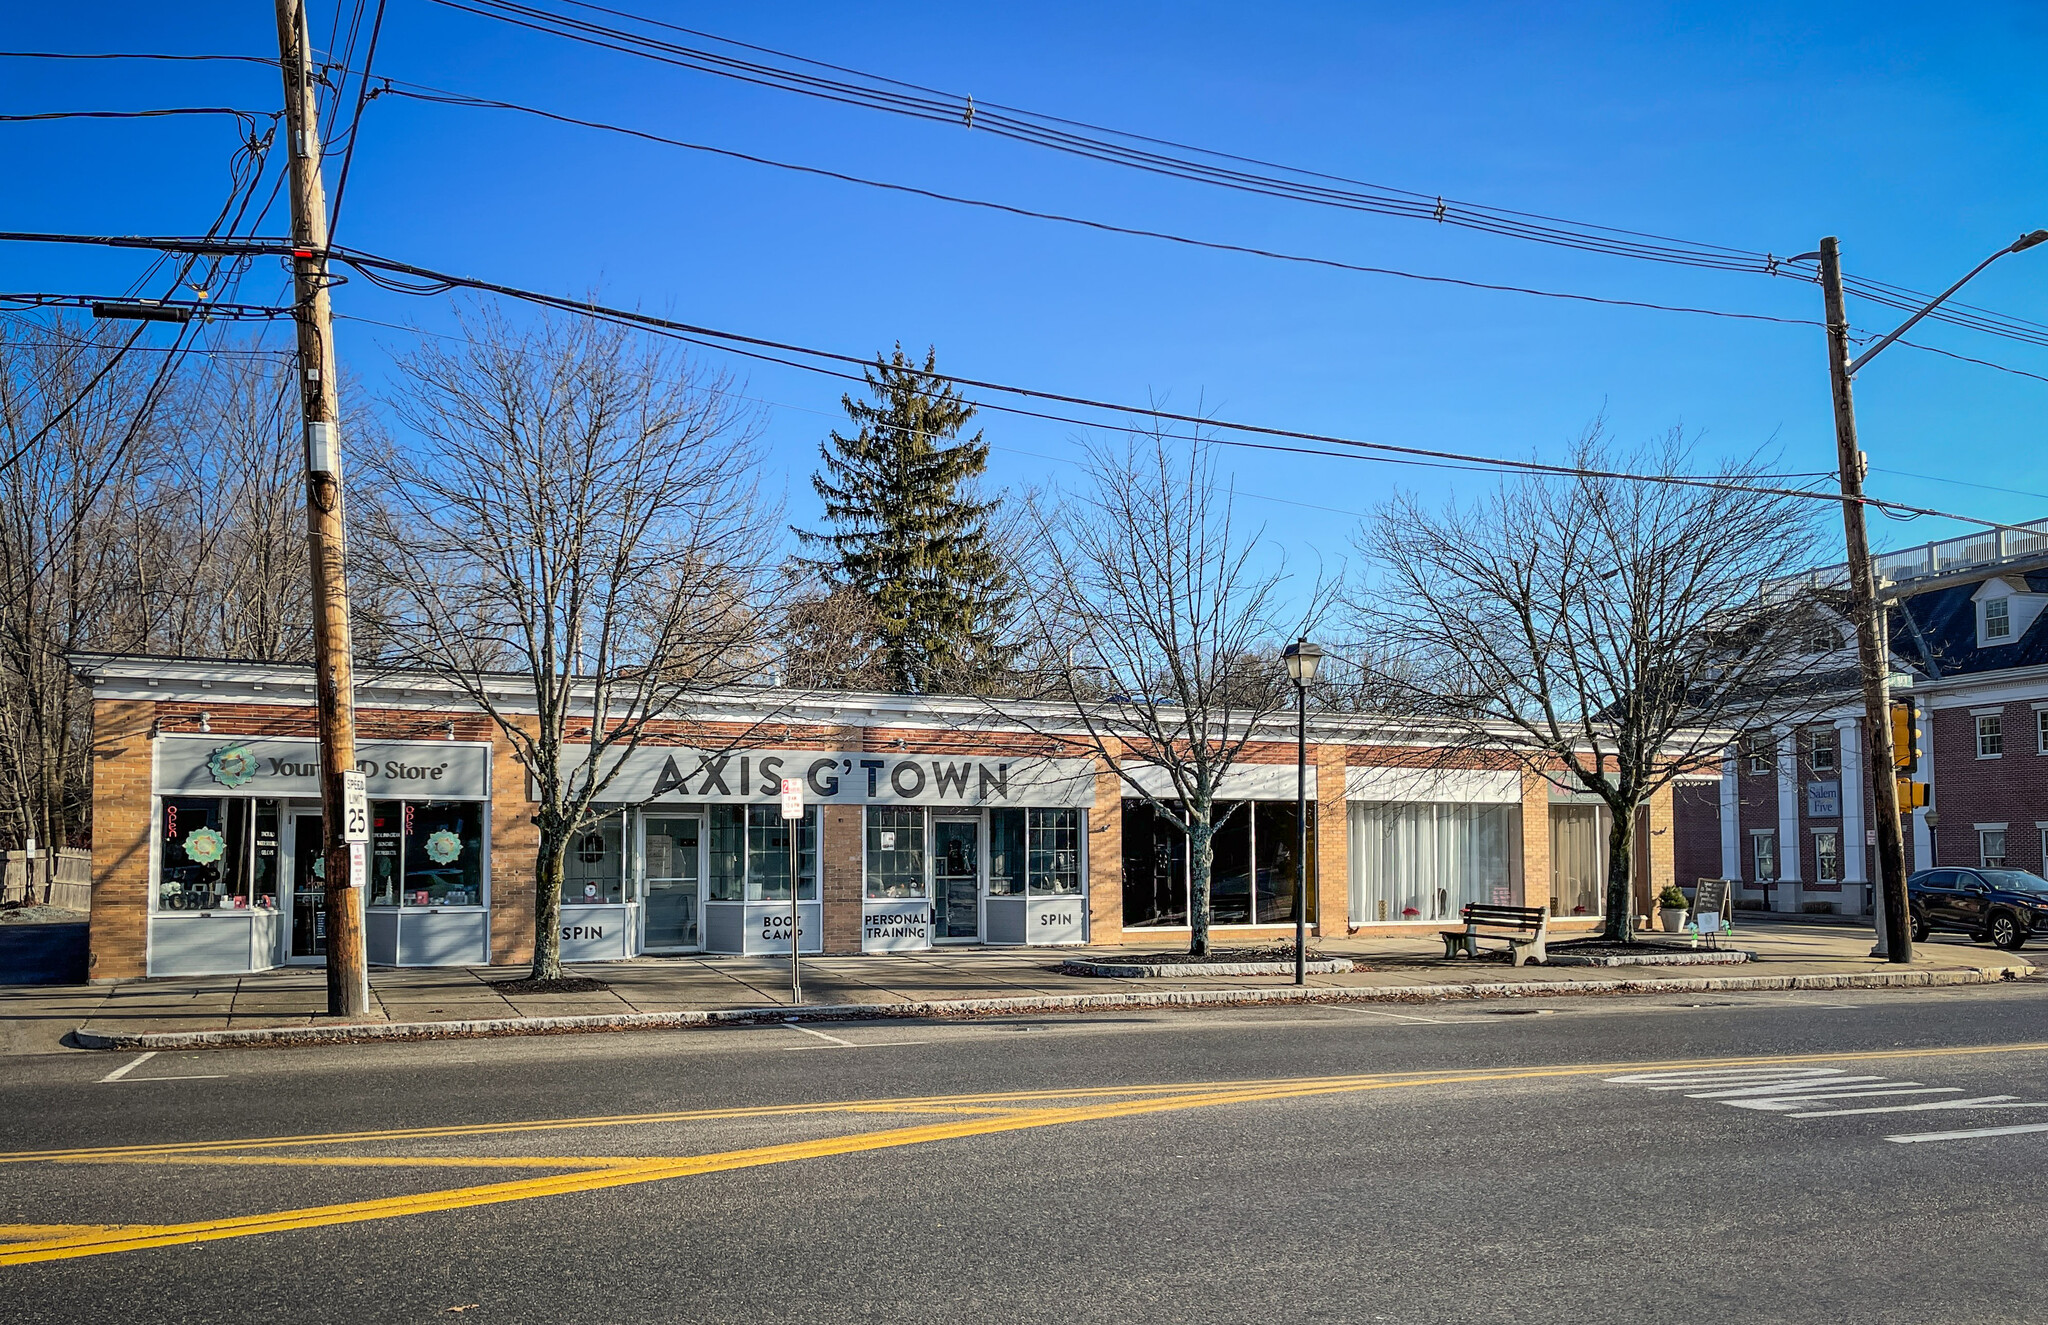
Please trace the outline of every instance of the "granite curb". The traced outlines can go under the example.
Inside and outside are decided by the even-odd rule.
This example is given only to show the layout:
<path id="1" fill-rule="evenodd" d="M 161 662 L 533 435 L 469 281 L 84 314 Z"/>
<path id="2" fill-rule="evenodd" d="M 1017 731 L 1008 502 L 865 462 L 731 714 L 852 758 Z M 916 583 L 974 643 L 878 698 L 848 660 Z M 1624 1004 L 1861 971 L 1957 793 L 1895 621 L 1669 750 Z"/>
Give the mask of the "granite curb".
<path id="1" fill-rule="evenodd" d="M 2026 964 L 1972 969 L 1806 975 L 1500 982 L 1352 988 L 1271 988 L 1204 990 L 1148 989 L 1140 992 L 949 1000 L 906 1003 L 760 1007 L 688 1012 L 661 1012 L 406 1023 L 369 1023 L 283 1028 L 115 1034 L 80 1028 L 72 1034 L 77 1045 L 92 1050 L 176 1050 L 301 1046 L 672 1029 L 786 1022 L 963 1017 L 1156 1008 L 1300 1003 L 1419 1002 L 1547 996 L 1910 988 L 1993 984 L 2034 977 L 2035 967 Z"/>

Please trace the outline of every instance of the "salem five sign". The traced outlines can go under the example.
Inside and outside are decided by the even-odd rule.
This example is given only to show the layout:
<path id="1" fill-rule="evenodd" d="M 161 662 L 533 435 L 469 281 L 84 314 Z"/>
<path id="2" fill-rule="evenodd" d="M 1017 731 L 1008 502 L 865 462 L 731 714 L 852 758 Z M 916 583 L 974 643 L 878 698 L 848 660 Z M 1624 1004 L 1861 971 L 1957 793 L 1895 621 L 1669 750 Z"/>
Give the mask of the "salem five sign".
<path id="1" fill-rule="evenodd" d="M 751 803 L 778 798 L 783 778 L 800 780 L 807 800 L 838 804 L 1020 805 L 1085 808 L 1093 804 L 1095 771 L 1092 760 L 1031 757 L 991 758 L 891 755 L 862 752 L 763 750 L 704 751 L 680 747 L 645 747 L 617 756 L 617 771 L 602 798 L 614 802 L 683 801 L 721 803 Z"/>

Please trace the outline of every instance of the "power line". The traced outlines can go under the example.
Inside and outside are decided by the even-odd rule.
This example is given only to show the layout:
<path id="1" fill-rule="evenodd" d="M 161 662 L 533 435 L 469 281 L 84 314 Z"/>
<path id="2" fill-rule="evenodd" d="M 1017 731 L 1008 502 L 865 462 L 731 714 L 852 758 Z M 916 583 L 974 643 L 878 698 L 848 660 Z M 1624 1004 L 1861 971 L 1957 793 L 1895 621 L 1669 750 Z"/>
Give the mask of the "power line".
<path id="1" fill-rule="evenodd" d="M 1712 476 L 1639 474 L 1377 442 L 1133 405 L 936 371 L 925 375 L 957 386 L 1130 417 L 1147 417 L 1202 428 L 1347 450 L 1301 450 L 1305 454 L 1455 465 L 1486 470 L 1749 492 L 1839 504 L 1850 502 L 1901 514 L 1931 516 L 1994 529 L 2019 529 L 2014 525 L 1872 497 L 1745 483 Z M 710 348 L 861 382 L 872 361 L 864 357 L 710 327 L 444 272 L 335 245 L 319 255 L 349 267 L 382 288 L 416 296 L 467 288 L 573 314 L 638 327 Z M 290 242 L 270 239 L 190 239 L 132 236 L 96 236 L 0 231 L 0 239 L 100 245 L 204 254 L 288 256 L 301 251 Z M 979 407 L 1088 426 L 1099 423 L 980 400 Z M 778 354 L 861 368 L 863 375 L 782 358 Z M 1289 451 L 1302 449 L 1277 443 L 1254 443 L 1218 438 L 1223 444 Z"/>
<path id="2" fill-rule="evenodd" d="M 559 123 L 609 132 L 650 142 L 842 182 L 1015 216 L 1216 251 L 1485 291 L 1512 293 L 1558 300 L 1809 327 L 1825 326 L 1822 321 L 1609 297 L 1488 282 L 1350 262 L 1219 241 L 1204 240 L 1174 233 L 1113 223 L 936 191 L 679 139 L 620 125 L 562 114 L 512 102 L 424 88 L 416 84 L 396 84 L 381 93 L 429 103 L 512 111 Z"/>
<path id="3" fill-rule="evenodd" d="M 1146 172 L 1299 202 L 1422 220 L 1555 246 L 1678 265 L 1813 280 L 1812 276 L 1772 254 L 1490 206 L 1350 179 L 1002 105 L 703 33 L 617 9 L 570 0 L 580 8 L 851 76 L 851 81 L 722 54 L 508 0 L 433 0 L 445 7 L 607 50 L 763 87 L 982 132 Z M 1937 321 L 2048 346 L 2048 325 L 1952 301 L 1930 315 Z M 1854 294 L 1889 307 L 1916 311 L 1929 296 L 1884 282 L 1852 277 L 1846 283 Z M 1253 165 L 1279 174 L 1239 168 Z"/>
<path id="4" fill-rule="evenodd" d="M 234 54 L 113 53 L 77 53 L 26 51 L 0 51 L 0 58 L 14 58 L 91 61 L 102 60 L 119 60 L 193 62 L 215 61 L 252 63 L 275 67 L 278 63 L 277 58 Z"/>
<path id="5" fill-rule="evenodd" d="M 257 121 L 266 115 L 273 120 L 279 118 L 283 112 L 252 112 L 226 107 L 178 107 L 125 111 L 62 111 L 20 114 L 0 114 L 0 122 L 30 122 L 85 118 L 98 119 L 128 119 L 204 115 L 232 116 L 244 122 L 253 133 Z"/>
<path id="6" fill-rule="evenodd" d="M 363 67 L 358 77 L 358 94 L 348 133 L 338 180 L 330 212 L 329 227 L 330 241 L 339 218 L 364 110 L 371 96 L 369 84 L 386 8 L 386 0 L 378 0 Z M 358 4 L 358 18 L 362 8 Z"/>

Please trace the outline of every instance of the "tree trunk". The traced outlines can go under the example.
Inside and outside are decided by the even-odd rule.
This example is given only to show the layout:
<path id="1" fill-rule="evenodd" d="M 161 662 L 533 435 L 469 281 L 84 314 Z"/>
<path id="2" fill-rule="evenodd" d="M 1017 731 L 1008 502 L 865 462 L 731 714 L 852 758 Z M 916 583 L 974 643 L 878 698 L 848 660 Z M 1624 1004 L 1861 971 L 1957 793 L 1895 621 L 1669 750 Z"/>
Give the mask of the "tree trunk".
<path id="1" fill-rule="evenodd" d="M 536 865 L 535 944 L 530 978 L 537 981 L 561 979 L 560 940 L 560 915 L 567 840 L 561 833 L 543 827 L 540 836 L 540 845 Z"/>
<path id="2" fill-rule="evenodd" d="M 1610 808 L 1611 825 L 1609 847 L 1606 924 L 1603 937 L 1614 941 L 1631 942 L 1635 940 L 1635 909 L 1633 891 L 1633 838 L 1635 814 L 1633 808 L 1621 813 Z"/>
<path id="3" fill-rule="evenodd" d="M 1206 958 L 1210 951 L 1210 896 L 1213 861 L 1213 829 L 1206 812 L 1197 815 L 1192 813 L 1188 829 L 1190 869 L 1190 955 Z"/>

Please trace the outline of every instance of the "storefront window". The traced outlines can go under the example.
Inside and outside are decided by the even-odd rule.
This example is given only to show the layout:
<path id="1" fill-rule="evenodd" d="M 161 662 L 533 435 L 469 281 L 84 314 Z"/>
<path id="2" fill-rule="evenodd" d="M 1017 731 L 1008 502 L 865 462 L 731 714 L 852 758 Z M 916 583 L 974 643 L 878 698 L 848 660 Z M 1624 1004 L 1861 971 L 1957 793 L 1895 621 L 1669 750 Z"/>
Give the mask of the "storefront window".
<path id="1" fill-rule="evenodd" d="M 1032 896 L 1059 896 L 1078 895 L 1081 891 L 1079 864 L 1080 814 L 1076 809 L 1034 809 L 1029 810 L 1029 888 Z"/>
<path id="2" fill-rule="evenodd" d="M 483 806 L 474 802 L 373 801 L 371 805 L 370 888 L 367 904 L 374 907 L 451 907 L 483 905 Z M 582 901 L 581 886 L 565 886 L 565 901 Z M 572 869 L 577 852 L 571 847 Z"/>
<path id="3" fill-rule="evenodd" d="M 1292 923 L 1300 884 L 1295 858 L 1299 850 L 1296 808 L 1291 802 L 1216 802 L 1213 819 L 1210 919 L 1215 926 Z M 1145 801 L 1133 798 L 1124 802 L 1124 893 L 1126 926 L 1186 926 L 1189 922 L 1190 868 L 1188 838 L 1178 823 Z M 1310 859 L 1314 859 L 1315 823 L 1311 804 Z M 1043 811 L 1073 814 L 1075 839 L 1078 843 L 1078 811 Z M 1312 902 L 1315 879 L 1311 866 L 1307 889 Z M 1076 858 L 1073 892 L 1080 891 Z"/>
<path id="4" fill-rule="evenodd" d="M 1026 812 L 1021 809 L 994 809 L 989 812 L 990 847 L 989 852 L 990 869 L 988 891 L 991 897 L 1019 897 L 1024 895 L 1026 887 Z"/>
<path id="5" fill-rule="evenodd" d="M 477 906 L 483 903 L 482 858 L 483 854 L 482 805 L 475 803 L 451 802 L 407 802 L 405 806 L 403 904 L 411 906 Z M 621 819 L 616 816 L 605 821 L 614 841 L 621 830 Z M 622 858 L 617 850 L 607 850 L 614 863 Z M 612 889 L 612 899 L 618 900 L 616 887 Z"/>
<path id="6" fill-rule="evenodd" d="M 790 894 L 790 835 L 779 805 L 755 805 L 747 807 L 747 896 L 750 901 L 788 901 Z M 817 806 L 808 806 L 799 822 L 800 901 L 817 900 Z"/>
<path id="7" fill-rule="evenodd" d="M 160 804 L 162 838 L 155 901 L 156 910 L 193 912 L 277 908 L 278 813 L 276 801 L 239 798 L 164 797 Z"/>
<path id="8" fill-rule="evenodd" d="M 372 824 L 369 905 L 383 907 L 398 906 L 404 871 L 404 840 L 403 835 L 404 803 L 399 801 L 374 801 L 371 806 Z"/>
<path id="9" fill-rule="evenodd" d="M 1350 805 L 1352 917 L 1354 923 L 1456 921 L 1467 903 L 1518 905 L 1519 810 L 1518 806 L 1377 802 L 1355 802 Z M 1582 905 L 1569 887 L 1552 904 Z"/>
<path id="10" fill-rule="evenodd" d="M 624 901 L 624 815 L 612 814 L 576 834 L 566 855 L 562 902 L 566 905 L 618 904 Z"/>
<path id="11" fill-rule="evenodd" d="M 1187 838 L 1180 826 L 1147 801 L 1133 798 L 1123 801 L 1122 817 L 1124 926 L 1128 927 L 1180 927 L 1189 924 Z"/>
<path id="12" fill-rule="evenodd" d="M 712 805 L 708 812 L 708 862 L 707 901 L 745 901 L 746 806 Z"/>
<path id="13" fill-rule="evenodd" d="M 925 810 L 921 807 L 868 807 L 867 814 L 866 896 L 873 899 L 923 898 L 927 892 L 925 857 Z"/>
<path id="14" fill-rule="evenodd" d="M 1252 835 L 1254 840 L 1256 924 L 1294 923 L 1297 902 L 1303 894 L 1298 856 L 1300 849 L 1300 820 L 1296 804 L 1285 802 L 1258 802 L 1252 808 Z M 1312 910 L 1315 893 L 1315 804 L 1310 801 L 1308 822 L 1310 850 L 1306 893 Z"/>

